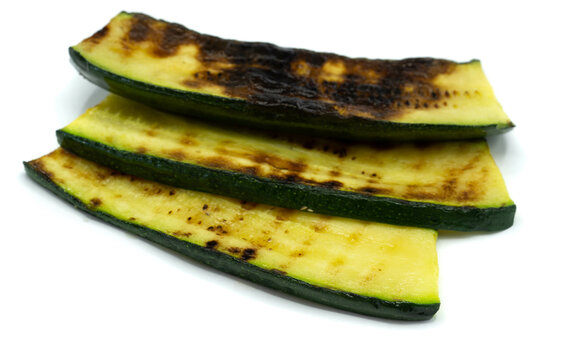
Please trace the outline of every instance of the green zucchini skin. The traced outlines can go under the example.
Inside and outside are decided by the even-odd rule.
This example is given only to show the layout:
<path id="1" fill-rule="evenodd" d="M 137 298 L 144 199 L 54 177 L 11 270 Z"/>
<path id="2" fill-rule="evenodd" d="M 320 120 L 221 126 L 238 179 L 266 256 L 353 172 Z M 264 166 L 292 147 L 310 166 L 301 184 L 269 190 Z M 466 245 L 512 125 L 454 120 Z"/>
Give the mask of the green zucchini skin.
<path id="1" fill-rule="evenodd" d="M 309 209 L 317 213 L 391 224 L 445 230 L 468 231 L 497 231 L 506 229 L 512 226 L 516 209 L 515 205 L 485 208 L 465 206 L 453 206 L 404 200 L 311 186 L 298 183 L 262 178 L 243 173 L 214 169 L 147 155 L 120 150 L 58 129 L 57 137 L 61 146 L 77 155 L 122 172 L 177 187 L 217 194 L 266 204 L 294 209 Z"/>
<path id="2" fill-rule="evenodd" d="M 347 292 L 339 291 L 316 286 L 273 271 L 262 269 L 238 258 L 233 257 L 220 252 L 187 242 L 155 230 L 122 220 L 102 211 L 90 208 L 78 199 L 53 182 L 50 178 L 24 161 L 25 171 L 32 179 L 75 207 L 117 227 L 189 257 L 197 261 L 219 270 L 285 293 L 303 298 L 318 303 L 351 312 L 369 316 L 407 321 L 428 320 L 438 311 L 440 304 L 419 304 L 402 301 L 388 301 Z"/>
<path id="3" fill-rule="evenodd" d="M 184 115 L 201 117 L 210 121 L 241 126 L 243 125 L 264 130 L 284 131 L 288 133 L 309 134 L 316 136 L 350 140 L 378 142 L 389 141 L 436 140 L 451 140 L 477 138 L 504 133 L 515 127 L 512 123 L 493 125 L 462 125 L 401 123 L 397 122 L 375 120 L 354 116 L 341 117 L 328 114 L 316 114 L 301 111 L 291 106 L 267 104 L 259 105 L 246 101 L 164 87 L 135 80 L 110 72 L 93 64 L 71 46 L 69 52 L 71 62 L 81 75 L 91 82 L 115 94 L 138 101 L 161 110 Z"/>

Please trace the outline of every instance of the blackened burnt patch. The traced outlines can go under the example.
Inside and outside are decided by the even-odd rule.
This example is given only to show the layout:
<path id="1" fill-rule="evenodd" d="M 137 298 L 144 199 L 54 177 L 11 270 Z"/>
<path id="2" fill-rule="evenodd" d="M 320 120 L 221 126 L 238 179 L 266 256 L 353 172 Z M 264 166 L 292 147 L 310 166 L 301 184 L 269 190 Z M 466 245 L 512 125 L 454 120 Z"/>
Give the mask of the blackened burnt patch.
<path id="1" fill-rule="evenodd" d="M 222 71 L 221 77 L 213 77 L 212 82 L 222 86 L 227 93 L 235 97 L 243 98 L 258 105 L 298 109 L 308 113 L 322 115 L 332 114 L 344 116 L 342 110 L 350 109 L 349 115 L 353 112 L 365 113 L 374 118 L 387 118 L 401 113 L 405 108 L 400 105 L 430 104 L 435 107 L 442 105 L 440 91 L 425 91 L 429 88 L 433 88 L 431 81 L 436 75 L 450 71 L 454 64 L 450 61 L 425 58 L 410 59 L 398 61 L 353 59 L 332 54 L 321 54 L 303 50 L 281 48 L 274 45 L 262 43 L 231 43 L 225 40 L 216 39 L 211 43 L 222 42 L 222 46 L 201 47 L 200 60 L 213 68 L 213 61 L 234 64 L 230 68 Z M 322 76 L 325 72 L 322 64 L 326 62 L 342 64 L 345 70 L 338 80 L 323 80 Z M 301 62 L 312 69 L 305 74 L 293 72 L 294 64 Z M 414 89 L 406 92 L 406 88 Z"/>
<path id="2" fill-rule="evenodd" d="M 194 89 L 210 85 L 219 85 L 228 95 L 246 100 L 256 105 L 284 108 L 292 108 L 315 115 L 330 115 L 344 117 L 359 116 L 377 119 L 390 119 L 408 109 L 424 109 L 445 106 L 442 97 L 447 97 L 446 92 L 433 86 L 432 81 L 438 74 L 447 73 L 453 70 L 456 63 L 450 61 L 430 58 L 415 58 L 395 61 L 389 60 L 376 60 L 350 58 L 329 53 L 322 53 L 299 49 L 284 48 L 268 43 L 227 40 L 197 33 L 180 25 L 158 21 L 144 15 L 135 15 L 128 37 L 132 41 L 152 40 L 152 55 L 160 57 L 172 56 L 182 44 L 193 44 L 198 47 L 197 58 L 204 69 L 183 80 L 183 84 Z M 342 70 L 330 74 L 330 66 L 336 66 Z"/>
<path id="3" fill-rule="evenodd" d="M 241 257 L 242 260 L 247 260 L 245 261 L 256 258 L 256 250 L 252 248 L 247 248 L 243 250 L 243 253 Z"/>
<path id="4" fill-rule="evenodd" d="M 141 42 L 147 40 L 153 30 L 151 27 L 151 24 L 153 19 L 145 15 L 139 14 L 135 14 L 132 19 L 131 27 L 128 33 L 128 39 L 133 42 Z"/>
<path id="5" fill-rule="evenodd" d="M 216 240 L 210 240 L 205 243 L 205 247 L 208 248 L 213 249 L 217 247 L 218 243 L 218 241 Z"/>
<path id="6" fill-rule="evenodd" d="M 196 34 L 190 31 L 186 28 L 181 25 L 177 24 L 167 24 L 162 32 L 162 36 L 156 47 L 154 51 L 156 55 L 163 57 L 170 56 L 176 52 L 180 45 L 187 43 L 196 42 Z"/>

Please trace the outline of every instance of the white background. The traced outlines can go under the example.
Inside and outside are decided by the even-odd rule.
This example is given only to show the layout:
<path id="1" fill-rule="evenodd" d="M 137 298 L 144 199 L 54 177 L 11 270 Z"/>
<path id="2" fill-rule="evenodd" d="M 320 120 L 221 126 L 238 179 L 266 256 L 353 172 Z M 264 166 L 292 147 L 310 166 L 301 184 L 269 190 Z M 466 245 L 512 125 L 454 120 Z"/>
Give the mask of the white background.
<path id="1" fill-rule="evenodd" d="M 517 2 L 379 1 L 322 2 L 308 1 L 258 3 L 251 1 L 192 1 L 187 2 L 159 1 L 156 6 L 143 1 L 113 1 L 57 3 L 3 2 L 1 9 L 2 139 L 0 265 L 0 359 L 129 359 L 246 358 L 393 358 L 397 359 L 440 358 L 525 358 L 584 359 L 582 340 L 584 254 L 582 160 L 582 143 L 584 127 L 583 23 L 577 1 Z M 66 125 L 106 94 L 81 78 L 69 63 L 66 49 L 101 28 L 120 10 L 138 11 L 183 24 L 204 33 L 242 40 L 268 41 L 282 45 L 372 58 L 439 57 L 462 61 L 479 58 L 500 102 L 517 127 L 510 133 L 490 140 L 492 151 L 518 207 L 514 228 L 494 234 L 440 233 L 438 247 L 442 307 L 433 320 L 416 324 L 379 320 L 330 309 L 284 296 L 200 265 L 82 214 L 29 180 L 23 172 L 22 161 L 38 157 L 56 148 L 55 130 Z"/>

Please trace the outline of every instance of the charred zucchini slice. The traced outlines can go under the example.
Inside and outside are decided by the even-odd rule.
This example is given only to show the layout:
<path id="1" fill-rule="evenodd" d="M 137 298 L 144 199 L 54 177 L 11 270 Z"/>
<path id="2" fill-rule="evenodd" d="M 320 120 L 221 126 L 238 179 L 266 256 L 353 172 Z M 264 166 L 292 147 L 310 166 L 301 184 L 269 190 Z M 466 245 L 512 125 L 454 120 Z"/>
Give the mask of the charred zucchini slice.
<path id="1" fill-rule="evenodd" d="M 120 13 L 104 28 L 70 49 L 72 64 L 89 80 L 113 92 L 171 112 L 200 116 L 209 121 L 220 121 L 257 127 L 263 129 L 278 129 L 338 138 L 369 140 L 454 139 L 481 137 L 506 131 L 513 126 L 496 99 L 479 61 L 460 63 L 440 59 L 418 58 L 395 61 L 359 59 L 298 49 L 283 48 L 270 44 L 225 40 L 191 31 L 180 25 L 157 20 L 142 14 Z"/>
<path id="2" fill-rule="evenodd" d="M 502 230 L 512 225 L 515 207 L 507 192 L 505 184 L 484 140 L 412 144 L 403 143 L 373 147 L 367 145 L 309 138 L 289 138 L 261 132 L 221 127 L 154 110 L 142 104 L 112 95 L 57 133 L 61 146 L 79 155 L 120 171 L 171 185 L 295 209 L 302 209 L 324 214 L 402 225 L 441 229 L 464 230 Z"/>
<path id="3" fill-rule="evenodd" d="M 38 182 L 77 207 L 101 219 L 221 270 L 278 290 L 341 309 L 372 316 L 408 320 L 421 320 L 430 318 L 439 308 L 437 285 L 438 271 L 435 244 L 437 233 L 431 230 L 401 227 L 330 217 L 273 207 L 171 187 L 122 174 L 76 156 L 61 148 L 50 154 L 24 164 L 28 174 Z"/>

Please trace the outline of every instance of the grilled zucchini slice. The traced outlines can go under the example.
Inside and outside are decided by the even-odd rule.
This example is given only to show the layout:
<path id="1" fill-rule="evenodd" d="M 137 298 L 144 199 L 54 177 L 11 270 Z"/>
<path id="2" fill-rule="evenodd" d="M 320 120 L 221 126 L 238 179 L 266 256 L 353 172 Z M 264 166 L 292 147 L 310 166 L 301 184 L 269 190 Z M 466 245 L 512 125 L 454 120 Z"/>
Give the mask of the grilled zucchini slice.
<path id="1" fill-rule="evenodd" d="M 112 95 L 57 133 L 61 146 L 79 155 L 120 171 L 171 185 L 295 209 L 302 209 L 324 214 L 402 225 L 451 230 L 502 230 L 513 224 L 515 206 L 507 192 L 505 184 L 484 140 L 412 144 L 404 143 L 372 147 L 367 145 L 309 138 L 289 138 L 262 132 L 222 127 L 157 111 L 142 104 Z"/>
<path id="2" fill-rule="evenodd" d="M 226 40 L 192 31 L 180 25 L 154 19 L 146 15 L 122 12 L 102 29 L 69 50 L 72 62 L 84 77 L 100 86 L 113 92 L 171 112 L 200 116 L 206 120 L 253 126 L 262 129 L 276 129 L 339 138 L 377 141 L 382 140 L 449 139 L 474 138 L 509 130 L 513 125 L 496 99 L 478 60 L 460 63 L 440 59 L 418 58 L 391 61 L 350 58 L 333 54 L 278 47 L 272 44 Z"/>
<path id="3" fill-rule="evenodd" d="M 120 173 L 76 156 L 61 148 L 48 155 L 25 163 L 26 172 L 35 180 L 75 206 L 107 222 L 134 233 L 223 271 L 281 291 L 340 309 L 372 316 L 408 320 L 421 320 L 430 318 L 439 308 L 437 284 L 438 270 L 435 246 L 437 233 L 432 230 L 401 227 L 324 216 L 263 205 L 171 187 Z"/>

